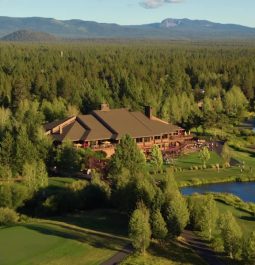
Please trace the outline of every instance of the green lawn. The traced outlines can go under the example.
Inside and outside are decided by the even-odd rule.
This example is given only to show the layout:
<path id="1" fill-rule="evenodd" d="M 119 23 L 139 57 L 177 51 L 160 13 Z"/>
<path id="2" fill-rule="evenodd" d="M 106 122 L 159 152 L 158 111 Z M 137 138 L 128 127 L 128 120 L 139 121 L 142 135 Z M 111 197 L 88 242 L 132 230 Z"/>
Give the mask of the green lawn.
<path id="1" fill-rule="evenodd" d="M 65 187 L 66 185 L 71 183 L 77 180 L 73 178 L 61 177 L 50 177 L 49 180 L 49 185 L 50 187 L 61 188 Z"/>
<path id="2" fill-rule="evenodd" d="M 255 167 L 255 155 L 250 153 L 232 150 L 233 159 L 234 158 L 242 163 L 243 160 L 245 163 L 245 169 L 242 173 L 240 167 L 222 168 L 218 171 L 217 169 L 211 168 L 211 165 L 221 164 L 221 157 L 215 152 L 210 152 L 211 156 L 210 160 L 207 163 L 207 169 L 190 170 L 191 166 L 201 166 L 202 162 L 199 158 L 199 154 L 198 152 L 182 156 L 176 159 L 174 163 L 174 167 L 176 168 L 175 177 L 177 182 L 180 187 L 185 186 L 199 185 L 204 184 L 222 182 L 227 182 L 236 181 L 236 178 L 247 182 L 250 178 L 254 179 Z M 157 174 L 156 179 L 160 180 L 165 174 Z M 165 170 L 170 165 L 164 165 Z M 253 168 L 252 173 L 251 172 L 251 167 Z"/>
<path id="3" fill-rule="evenodd" d="M 64 265 L 92 265 L 100 264 L 109 258 L 122 248 L 128 242 L 126 238 L 117 236 L 97 230 L 87 229 L 85 223 L 93 223 L 93 215 L 96 221 L 101 213 L 94 214 L 90 213 L 89 221 L 86 221 L 86 215 L 80 216 L 80 220 L 84 219 L 84 227 L 70 224 L 64 222 L 48 220 L 40 220 L 27 224 L 23 224 L 16 226 L 0 229 L 0 264 L 3 265 Z M 101 218 L 104 219 L 107 214 L 105 211 Z M 113 229 L 117 222 L 113 223 Z M 111 212 L 109 216 L 113 216 Z M 71 219 L 71 215 L 67 218 Z"/>
<path id="4" fill-rule="evenodd" d="M 180 186 L 197 185 L 209 183 L 226 182 L 231 181 L 235 181 L 237 177 L 244 180 L 251 175 L 247 174 L 249 173 L 239 171 L 241 169 L 237 167 L 231 167 L 233 168 L 221 169 L 220 168 L 219 173 L 216 169 L 194 170 L 187 170 L 180 172 L 175 172 L 175 176 L 176 180 L 179 185 Z"/>
<path id="5" fill-rule="evenodd" d="M 201 166 L 203 163 L 199 157 L 199 153 L 197 152 L 182 156 L 175 160 L 175 166 L 184 169 L 190 169 L 191 166 Z M 222 163 L 222 160 L 216 152 L 210 152 L 210 158 L 208 162 L 207 160 L 207 165 L 218 164 Z"/>

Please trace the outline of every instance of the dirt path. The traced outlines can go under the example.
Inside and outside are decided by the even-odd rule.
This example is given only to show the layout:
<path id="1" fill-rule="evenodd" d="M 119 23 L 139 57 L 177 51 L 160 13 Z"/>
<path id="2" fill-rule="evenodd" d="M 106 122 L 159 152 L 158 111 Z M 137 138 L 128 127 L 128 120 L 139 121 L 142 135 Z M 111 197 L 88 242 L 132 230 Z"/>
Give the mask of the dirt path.
<path id="1" fill-rule="evenodd" d="M 209 247 L 207 243 L 197 236 L 191 231 L 185 230 L 182 234 L 182 239 L 183 237 L 182 243 L 194 250 L 208 265 L 224 265 L 224 263 L 220 260 L 219 259 L 214 251 L 210 248 Z"/>
<path id="2" fill-rule="evenodd" d="M 101 265 L 116 265 L 123 261 L 127 256 L 131 254 L 133 250 L 131 245 L 129 245 L 131 244 L 127 245 L 120 251 L 113 256 L 108 260 L 102 263 Z"/>

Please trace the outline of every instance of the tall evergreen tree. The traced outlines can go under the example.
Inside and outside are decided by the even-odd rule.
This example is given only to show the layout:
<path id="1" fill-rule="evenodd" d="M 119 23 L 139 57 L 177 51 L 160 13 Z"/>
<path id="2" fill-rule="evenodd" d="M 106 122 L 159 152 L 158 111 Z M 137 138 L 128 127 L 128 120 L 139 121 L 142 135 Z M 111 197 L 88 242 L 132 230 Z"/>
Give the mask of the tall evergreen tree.
<path id="1" fill-rule="evenodd" d="M 137 208 L 133 213 L 130 220 L 129 227 L 129 236 L 132 242 L 133 247 L 139 252 L 145 254 L 146 249 L 148 248 L 150 244 L 151 234 L 151 230 L 149 220 L 149 212 L 148 210 L 143 203 L 139 203 Z"/>
<path id="2" fill-rule="evenodd" d="M 223 214 L 220 216 L 219 225 L 224 246 L 224 249 L 227 255 L 229 255 L 232 259 L 237 257 L 240 253 L 239 253 L 241 249 L 241 243 L 242 233 L 241 229 L 232 213 L 228 211 L 227 213 Z"/>
<path id="3" fill-rule="evenodd" d="M 120 169 L 125 168 L 129 170 L 131 174 L 143 171 L 145 167 L 145 162 L 146 162 L 144 154 L 141 151 L 138 147 L 136 143 L 129 135 L 125 135 L 120 141 L 120 142 L 116 148 L 115 154 L 113 156 L 111 160 L 111 162 L 110 169 L 112 174 L 117 174 L 122 171 Z"/>
<path id="4" fill-rule="evenodd" d="M 161 240 L 165 239 L 168 233 L 167 226 L 165 221 L 159 209 L 155 210 L 151 213 L 151 219 L 150 217 L 151 222 L 151 226 L 152 234 L 153 238 Z"/>
<path id="5" fill-rule="evenodd" d="M 158 173 L 162 171 L 163 162 L 163 158 L 162 153 L 160 149 L 157 145 L 154 145 L 152 148 L 150 156 L 150 162 L 156 174 L 157 173 Z"/>
<path id="6" fill-rule="evenodd" d="M 183 231 L 187 225 L 189 220 L 189 213 L 185 199 L 180 195 L 176 196 L 169 201 L 166 201 L 165 210 L 164 216 L 166 221 L 168 230 L 171 235 L 177 237 L 175 236 L 180 236 Z"/>

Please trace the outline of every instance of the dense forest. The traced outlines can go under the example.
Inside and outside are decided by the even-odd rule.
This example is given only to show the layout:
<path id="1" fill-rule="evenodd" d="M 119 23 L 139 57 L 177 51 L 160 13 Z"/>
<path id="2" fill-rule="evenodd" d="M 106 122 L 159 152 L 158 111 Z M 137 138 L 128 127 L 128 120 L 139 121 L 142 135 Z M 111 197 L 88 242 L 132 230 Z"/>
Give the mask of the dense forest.
<path id="1" fill-rule="evenodd" d="M 142 110 L 145 105 L 152 105 L 157 115 L 168 121 L 178 124 L 188 129 L 201 126 L 207 128 L 212 126 L 222 128 L 237 123 L 246 116 L 247 110 L 254 110 L 255 84 L 255 47 L 251 44 L 242 44 L 231 45 L 227 43 L 210 44 L 157 42 L 148 43 L 138 42 L 106 42 L 91 41 L 83 43 L 49 44 L 21 44 L 1 43 L 0 48 L 0 126 L 0 155 L 1 167 L 11 168 L 12 173 L 16 176 L 21 174 L 27 161 L 32 166 L 31 161 L 42 161 L 41 171 L 44 171 L 43 161 L 48 163 L 50 141 L 44 135 L 41 124 L 78 113 L 86 113 L 99 107 L 102 102 L 108 102 L 112 108 L 119 107 L 128 107 L 132 109 Z"/>
<path id="2" fill-rule="evenodd" d="M 89 41 L 81 43 L 71 42 L 63 44 L 24 44 L 0 43 L 0 225 L 18 219 L 15 211 L 32 216 L 45 216 L 98 208 L 110 208 L 119 209 L 130 217 L 130 237 L 135 248 L 144 253 L 149 244 L 151 237 L 161 240 L 166 238 L 179 236 L 188 223 L 207 233 L 207 238 L 212 239 L 211 232 L 219 218 L 213 197 L 194 198 L 187 201 L 182 196 L 175 181 L 172 168 L 163 172 L 163 156 L 156 145 L 148 162 L 131 137 L 125 136 L 120 142 L 113 157 L 106 161 L 105 172 L 93 170 L 92 181 L 77 180 L 58 190 L 48 186 L 48 175 L 55 166 L 67 175 L 71 176 L 85 168 L 84 164 L 91 156 L 104 159 L 103 155 L 88 149 L 76 149 L 68 141 L 59 148 L 53 146 L 50 138 L 44 134 L 42 124 L 79 113 L 86 113 L 99 107 L 101 103 L 106 102 L 112 107 L 128 107 L 133 110 L 143 110 L 145 105 L 151 105 L 158 116 L 170 122 L 178 124 L 188 130 L 192 129 L 203 130 L 216 128 L 222 131 L 230 129 L 227 137 L 243 133 L 245 141 L 250 138 L 250 144 L 254 144 L 254 134 L 235 127 L 255 109 L 255 45 L 247 43 L 232 44 L 227 43 L 145 42 L 110 42 Z M 225 252 L 232 257 L 240 258 L 241 232 L 239 233 L 232 215 L 227 215 L 220 217 L 220 228 Z M 202 149 L 200 156 L 205 163 L 210 157 L 209 149 Z M 226 144 L 223 161 L 230 162 L 228 147 Z M 158 174 L 163 174 L 163 180 L 158 182 L 153 177 Z M 229 231 L 233 234 L 233 238 L 223 237 Z M 146 235 L 144 242 L 140 242 L 141 233 Z M 237 242 L 229 251 L 228 245 Z M 255 239 L 252 233 L 251 243 Z M 209 223 L 206 218 L 213 221 Z M 253 255 L 250 260 L 254 261 Z"/>
<path id="3" fill-rule="evenodd" d="M 96 107 L 103 101 L 107 101 L 112 107 L 125 106 L 140 110 L 146 104 L 152 105 L 159 115 L 167 119 L 173 118 L 178 121 L 173 112 L 175 107 L 181 109 L 179 97 L 188 98 L 190 104 L 194 104 L 193 99 L 198 102 L 205 90 L 205 97 L 209 99 L 215 97 L 220 97 L 223 101 L 226 93 L 234 86 L 239 86 L 249 102 L 254 100 L 255 76 L 255 64 L 254 59 L 255 47 L 238 45 L 234 46 L 225 44 L 219 45 L 172 43 L 158 43 L 146 44 L 142 42 L 132 42 L 128 44 L 101 44 L 97 42 L 79 44 L 75 43 L 56 45 L 1 44 L 0 63 L 0 83 L 1 105 L 7 107 L 15 108 L 18 102 L 26 98 L 30 100 L 36 100 L 40 103 L 40 107 L 46 114 L 46 120 L 51 120 L 62 114 L 51 117 L 46 111 L 54 101 L 54 107 L 65 105 L 73 106 L 84 113 Z"/>

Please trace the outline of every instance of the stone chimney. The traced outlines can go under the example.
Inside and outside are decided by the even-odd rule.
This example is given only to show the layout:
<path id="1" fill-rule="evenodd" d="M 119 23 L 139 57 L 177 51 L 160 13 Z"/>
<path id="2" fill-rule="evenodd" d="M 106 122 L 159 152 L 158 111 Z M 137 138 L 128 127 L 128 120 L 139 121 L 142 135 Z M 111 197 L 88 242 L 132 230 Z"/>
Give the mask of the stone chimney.
<path id="1" fill-rule="evenodd" d="M 109 104 L 105 103 L 102 103 L 101 106 L 101 111 L 109 111 L 110 109 Z"/>
<path id="2" fill-rule="evenodd" d="M 150 119 L 152 119 L 153 115 L 153 108 L 150 106 L 145 106 L 145 110 L 144 108 L 145 112 L 145 116 L 146 116 Z"/>

